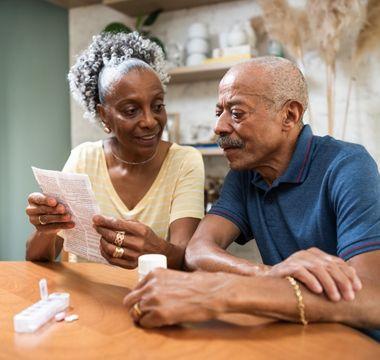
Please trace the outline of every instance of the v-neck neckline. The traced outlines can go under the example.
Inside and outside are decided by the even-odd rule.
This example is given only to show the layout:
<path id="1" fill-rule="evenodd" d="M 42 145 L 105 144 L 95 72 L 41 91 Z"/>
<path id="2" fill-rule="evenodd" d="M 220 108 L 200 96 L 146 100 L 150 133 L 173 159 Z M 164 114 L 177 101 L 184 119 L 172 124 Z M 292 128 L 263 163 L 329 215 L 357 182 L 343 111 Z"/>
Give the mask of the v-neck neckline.
<path id="1" fill-rule="evenodd" d="M 106 175 L 105 181 L 106 185 L 109 190 L 111 194 L 110 195 L 114 198 L 117 203 L 117 206 L 121 208 L 126 212 L 133 213 L 138 213 L 141 207 L 143 208 L 150 194 L 156 186 L 156 185 L 161 179 L 168 162 L 171 155 L 171 151 L 174 144 L 171 144 L 168 150 L 164 160 L 161 165 L 160 169 L 155 179 L 149 188 L 143 196 L 133 208 L 130 210 L 120 197 L 115 188 L 110 177 L 104 150 L 104 141 L 101 141 L 101 165 L 105 171 Z"/>

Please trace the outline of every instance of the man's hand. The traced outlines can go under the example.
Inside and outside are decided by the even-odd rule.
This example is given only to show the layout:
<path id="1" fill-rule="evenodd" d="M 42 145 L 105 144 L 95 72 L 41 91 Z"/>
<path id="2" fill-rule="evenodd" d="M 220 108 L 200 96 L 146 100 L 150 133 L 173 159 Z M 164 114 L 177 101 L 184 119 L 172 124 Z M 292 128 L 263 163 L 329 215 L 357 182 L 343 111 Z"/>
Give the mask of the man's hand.
<path id="1" fill-rule="evenodd" d="M 329 299 L 333 301 L 339 301 L 343 297 L 344 300 L 354 300 L 355 296 L 355 292 L 362 288 L 361 282 L 354 268 L 338 257 L 330 255 L 316 248 L 309 248 L 311 249 L 298 251 L 282 262 L 274 266 L 266 272 L 266 275 L 279 277 L 292 276 L 301 282 L 313 292 L 319 294 L 324 292 Z"/>
<path id="2" fill-rule="evenodd" d="M 171 325 L 182 322 L 196 322 L 205 321 L 214 318 L 225 309 L 221 301 L 226 298 L 228 282 L 228 277 L 233 275 L 221 273 L 210 273 L 202 272 L 188 273 L 171 270 L 159 269 L 155 269 L 144 278 L 124 299 L 124 304 L 128 309 L 134 321 L 147 328 Z M 137 313 L 134 307 L 137 303 L 141 314 Z M 226 296 L 217 296 L 224 293 Z"/>

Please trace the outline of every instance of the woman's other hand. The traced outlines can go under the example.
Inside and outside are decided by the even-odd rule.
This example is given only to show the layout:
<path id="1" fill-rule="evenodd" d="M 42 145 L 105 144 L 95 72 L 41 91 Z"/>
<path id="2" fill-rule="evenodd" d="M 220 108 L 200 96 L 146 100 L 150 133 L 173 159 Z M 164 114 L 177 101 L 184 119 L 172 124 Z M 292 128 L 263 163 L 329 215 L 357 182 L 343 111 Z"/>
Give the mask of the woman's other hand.
<path id="1" fill-rule="evenodd" d="M 100 243 L 100 250 L 103 257 L 111 264 L 130 269 L 136 268 L 138 263 L 138 256 L 149 253 L 167 254 L 170 244 L 166 241 L 156 235 L 151 228 L 135 220 L 131 220 L 117 219 L 100 215 L 93 216 L 94 229 L 102 236 Z"/>
<path id="2" fill-rule="evenodd" d="M 55 198 L 37 192 L 29 195 L 28 200 L 29 204 L 26 209 L 26 214 L 28 215 L 30 223 L 40 232 L 46 233 L 57 234 L 61 229 L 72 229 L 75 225 L 71 220 L 71 216 L 70 214 L 63 204 L 59 203 Z"/>

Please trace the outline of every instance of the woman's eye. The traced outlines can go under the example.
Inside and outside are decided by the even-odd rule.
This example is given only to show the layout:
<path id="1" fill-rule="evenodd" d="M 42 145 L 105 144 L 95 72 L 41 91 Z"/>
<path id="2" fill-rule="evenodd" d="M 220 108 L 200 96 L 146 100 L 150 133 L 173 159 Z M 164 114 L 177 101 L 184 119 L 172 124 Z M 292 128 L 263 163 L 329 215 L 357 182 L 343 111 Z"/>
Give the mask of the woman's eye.
<path id="1" fill-rule="evenodd" d="M 137 113 L 137 109 L 135 108 L 127 108 L 123 110 L 123 114 L 129 117 L 132 117 L 136 115 Z"/>

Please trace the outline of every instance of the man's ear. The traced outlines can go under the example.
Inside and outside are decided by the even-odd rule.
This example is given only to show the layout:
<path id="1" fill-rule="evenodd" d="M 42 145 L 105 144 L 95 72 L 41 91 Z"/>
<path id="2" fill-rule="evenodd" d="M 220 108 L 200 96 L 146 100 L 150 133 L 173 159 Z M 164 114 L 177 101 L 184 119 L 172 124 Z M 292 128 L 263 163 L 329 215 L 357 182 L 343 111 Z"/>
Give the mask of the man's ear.
<path id="1" fill-rule="evenodd" d="M 290 100 L 284 105 L 283 110 L 283 115 L 282 126 L 284 131 L 289 131 L 295 127 L 301 120 L 301 118 L 303 114 L 303 108 L 302 104 L 297 101 L 293 100 Z"/>

